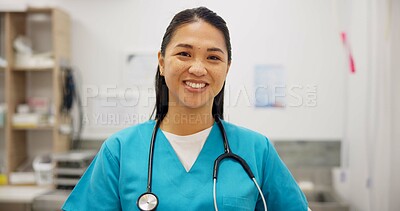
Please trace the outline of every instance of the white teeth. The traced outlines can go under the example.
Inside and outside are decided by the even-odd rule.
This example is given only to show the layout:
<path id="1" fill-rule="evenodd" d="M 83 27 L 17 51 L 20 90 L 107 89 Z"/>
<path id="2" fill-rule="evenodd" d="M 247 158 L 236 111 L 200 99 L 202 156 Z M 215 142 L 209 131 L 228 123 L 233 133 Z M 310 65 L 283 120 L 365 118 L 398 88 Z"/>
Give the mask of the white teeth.
<path id="1" fill-rule="evenodd" d="M 204 87 L 207 85 L 204 83 L 195 83 L 187 81 L 185 82 L 186 84 L 187 85 L 193 88 L 199 89 Z"/>

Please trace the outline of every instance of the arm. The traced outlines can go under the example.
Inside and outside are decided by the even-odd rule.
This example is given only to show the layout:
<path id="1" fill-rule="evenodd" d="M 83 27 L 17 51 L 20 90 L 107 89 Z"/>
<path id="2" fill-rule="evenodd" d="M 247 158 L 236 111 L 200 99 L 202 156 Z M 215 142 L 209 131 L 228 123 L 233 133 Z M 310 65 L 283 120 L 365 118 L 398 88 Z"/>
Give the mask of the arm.
<path id="1" fill-rule="evenodd" d="M 263 179 L 260 185 L 266 199 L 267 205 L 269 211 L 307 211 L 308 207 L 307 201 L 304 195 L 298 186 L 295 180 L 286 166 L 282 161 L 279 156 L 272 144 L 271 144 L 267 138 L 267 148 L 265 153 L 264 151 L 263 166 L 263 177 L 258 179 Z M 257 202 L 256 210 L 263 210 L 263 204 L 261 198 Z"/>

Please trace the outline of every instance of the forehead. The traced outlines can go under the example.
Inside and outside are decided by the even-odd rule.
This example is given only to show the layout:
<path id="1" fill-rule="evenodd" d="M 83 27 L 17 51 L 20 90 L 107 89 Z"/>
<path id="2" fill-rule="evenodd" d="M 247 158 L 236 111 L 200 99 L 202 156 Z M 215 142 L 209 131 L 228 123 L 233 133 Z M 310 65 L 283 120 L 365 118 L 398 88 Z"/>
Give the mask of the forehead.
<path id="1" fill-rule="evenodd" d="M 205 47 L 207 48 L 212 47 L 216 47 L 221 49 L 225 52 L 227 51 L 226 47 L 225 40 L 223 33 L 218 29 L 212 25 L 206 22 L 202 21 L 197 21 L 190 23 L 184 24 L 177 28 L 174 33 L 169 44 L 168 44 L 167 48 L 174 47 L 178 44 L 187 44 L 191 45 L 195 48 L 200 48 Z"/>

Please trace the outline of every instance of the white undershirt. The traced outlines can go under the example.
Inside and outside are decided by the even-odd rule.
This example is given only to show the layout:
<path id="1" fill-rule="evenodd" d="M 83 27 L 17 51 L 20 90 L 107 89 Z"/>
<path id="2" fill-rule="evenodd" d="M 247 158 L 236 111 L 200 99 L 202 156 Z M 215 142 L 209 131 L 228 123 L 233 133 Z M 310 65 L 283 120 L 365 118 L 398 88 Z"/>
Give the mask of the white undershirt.
<path id="1" fill-rule="evenodd" d="M 212 128 L 211 127 L 204 130 L 194 134 L 183 136 L 177 135 L 164 131 L 162 131 L 167 139 L 170 143 L 179 159 L 187 172 L 191 169 L 204 145 L 205 142 Z"/>

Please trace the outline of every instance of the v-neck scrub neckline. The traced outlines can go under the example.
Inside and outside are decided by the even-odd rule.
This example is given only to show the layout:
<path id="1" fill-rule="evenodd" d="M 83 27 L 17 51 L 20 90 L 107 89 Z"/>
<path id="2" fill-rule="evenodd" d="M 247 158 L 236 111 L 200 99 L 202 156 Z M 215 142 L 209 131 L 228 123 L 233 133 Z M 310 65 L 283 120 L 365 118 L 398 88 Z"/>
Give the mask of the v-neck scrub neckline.
<path id="1" fill-rule="evenodd" d="M 212 126 L 211 127 L 190 135 L 181 136 L 161 130 L 165 137 L 168 141 L 172 147 L 176 155 L 187 172 L 189 172 L 192 167 L 196 161 L 207 139 L 211 132 Z"/>
<path id="2" fill-rule="evenodd" d="M 153 183 L 156 182 L 155 177 L 160 174 L 161 177 L 168 178 L 169 182 L 176 187 L 190 187 L 196 184 L 208 184 L 198 188 L 187 188 L 179 191 L 181 194 L 188 198 L 196 196 L 199 189 L 205 188 L 207 186 L 212 184 L 212 177 L 214 160 L 224 151 L 222 137 L 222 136 L 215 122 L 205 142 L 203 147 L 191 169 L 187 172 L 179 159 L 170 143 L 160 129 L 158 131 L 156 145 L 159 144 L 159 147 L 155 146 L 153 173 Z M 163 166 L 170 166 L 170 169 L 157 172 L 157 165 L 161 170 Z M 161 155 L 167 155 L 162 158 Z M 159 165 L 155 163 L 159 161 Z"/>

